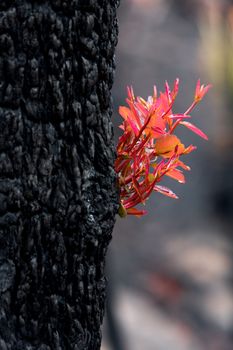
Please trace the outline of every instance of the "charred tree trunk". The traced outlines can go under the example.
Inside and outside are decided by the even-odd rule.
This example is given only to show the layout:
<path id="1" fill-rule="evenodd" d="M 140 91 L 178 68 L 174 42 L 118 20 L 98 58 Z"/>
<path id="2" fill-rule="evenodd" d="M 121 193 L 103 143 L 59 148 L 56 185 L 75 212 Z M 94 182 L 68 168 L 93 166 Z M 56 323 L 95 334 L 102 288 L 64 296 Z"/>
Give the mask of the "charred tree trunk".
<path id="1" fill-rule="evenodd" d="M 112 111 L 110 90 L 113 82 L 114 66 L 114 52 L 117 38 L 116 7 L 118 0 L 1 0 L 0 5 L 0 205 L 0 350 L 94 350 L 100 348 L 101 336 L 100 327 L 102 322 L 105 298 L 104 262 L 114 223 L 114 218 L 118 204 L 113 166 L 114 152 L 112 141 L 112 126 L 110 119 Z"/>

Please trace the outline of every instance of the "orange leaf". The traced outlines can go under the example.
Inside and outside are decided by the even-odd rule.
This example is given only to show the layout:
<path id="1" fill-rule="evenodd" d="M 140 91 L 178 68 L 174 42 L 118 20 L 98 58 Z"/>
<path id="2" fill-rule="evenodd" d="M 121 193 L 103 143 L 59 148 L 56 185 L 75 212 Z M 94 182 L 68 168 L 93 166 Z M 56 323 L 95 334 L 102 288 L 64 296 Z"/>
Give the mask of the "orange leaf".
<path id="1" fill-rule="evenodd" d="M 178 153 L 182 153 L 182 152 L 185 148 L 177 136 L 173 135 L 166 135 L 161 137 L 156 140 L 155 149 L 156 153 L 166 158 L 170 157 L 175 151 L 176 147 L 178 147 Z"/>
<path id="2" fill-rule="evenodd" d="M 184 175 L 181 170 L 176 169 L 173 169 L 169 170 L 167 173 L 166 171 L 166 175 L 176 180 L 181 183 L 185 183 L 185 179 Z"/>

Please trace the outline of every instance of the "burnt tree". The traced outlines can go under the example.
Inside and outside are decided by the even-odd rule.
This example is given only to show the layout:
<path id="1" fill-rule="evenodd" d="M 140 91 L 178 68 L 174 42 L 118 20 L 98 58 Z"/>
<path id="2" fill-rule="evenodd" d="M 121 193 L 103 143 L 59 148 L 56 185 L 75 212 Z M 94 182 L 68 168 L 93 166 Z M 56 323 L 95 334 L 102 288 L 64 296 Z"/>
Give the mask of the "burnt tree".
<path id="1" fill-rule="evenodd" d="M 0 5 L 0 195 L 0 350 L 94 350 L 100 348 L 101 336 L 100 328 L 103 317 L 106 281 L 104 275 L 105 254 L 111 237 L 118 200 L 114 170 L 114 150 L 112 142 L 112 125 L 110 119 L 112 111 L 110 90 L 113 82 L 114 70 L 114 52 L 117 40 L 116 0 L 1 0 Z"/>

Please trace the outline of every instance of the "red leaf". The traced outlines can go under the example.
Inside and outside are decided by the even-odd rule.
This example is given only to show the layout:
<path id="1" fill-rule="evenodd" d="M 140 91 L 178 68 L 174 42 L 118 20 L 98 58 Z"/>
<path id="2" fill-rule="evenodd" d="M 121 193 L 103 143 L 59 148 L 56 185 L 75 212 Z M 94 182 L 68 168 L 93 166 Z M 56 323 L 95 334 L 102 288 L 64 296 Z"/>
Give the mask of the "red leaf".
<path id="1" fill-rule="evenodd" d="M 131 209 L 127 209 L 127 214 L 129 215 L 133 215 L 139 217 L 143 216 L 144 215 L 148 213 L 144 210 L 139 210 L 135 208 L 129 208 Z"/>
<path id="2" fill-rule="evenodd" d="M 189 122 L 185 121 L 180 121 L 182 122 L 178 123 L 185 126 L 192 131 L 197 134 L 201 137 L 206 140 L 208 140 L 208 139 L 207 135 L 194 125 Z"/>
<path id="3" fill-rule="evenodd" d="M 153 187 L 155 188 L 154 189 L 155 191 L 167 196 L 175 199 L 178 199 L 178 196 L 172 191 L 168 188 L 164 186 L 157 185 Z"/>

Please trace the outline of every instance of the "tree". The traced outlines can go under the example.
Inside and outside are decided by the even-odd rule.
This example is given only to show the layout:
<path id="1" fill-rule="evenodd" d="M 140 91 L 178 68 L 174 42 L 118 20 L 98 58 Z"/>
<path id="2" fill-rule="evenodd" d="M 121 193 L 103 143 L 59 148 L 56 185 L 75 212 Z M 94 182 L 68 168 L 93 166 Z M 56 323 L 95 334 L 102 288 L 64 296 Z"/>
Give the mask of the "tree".
<path id="1" fill-rule="evenodd" d="M 112 111 L 110 90 L 113 82 L 114 70 L 114 52 L 117 40 L 116 8 L 118 1 L 112 0 L 1 0 L 0 7 L 0 135 L 0 339 L 0 350 L 52 350 L 81 349 L 94 350 L 100 348 L 101 336 L 100 328 L 103 317 L 106 281 L 104 275 L 105 254 L 110 240 L 118 204 L 115 174 L 113 168 L 115 154 L 112 141 L 112 125 L 110 119 Z"/>

